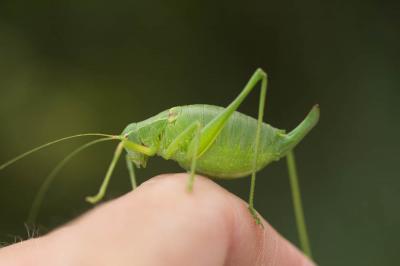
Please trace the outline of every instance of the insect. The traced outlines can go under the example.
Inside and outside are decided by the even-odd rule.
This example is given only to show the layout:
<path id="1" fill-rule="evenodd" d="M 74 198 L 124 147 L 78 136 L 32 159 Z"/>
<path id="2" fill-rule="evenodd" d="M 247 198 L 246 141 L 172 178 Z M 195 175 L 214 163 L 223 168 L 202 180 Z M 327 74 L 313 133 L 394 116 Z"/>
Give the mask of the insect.
<path id="1" fill-rule="evenodd" d="M 143 121 L 129 124 L 120 135 L 113 135 L 94 133 L 76 135 L 64 138 L 45 144 L 27 152 L 11 160 L 0 166 L 0 170 L 20 159 L 34 152 L 59 142 L 74 138 L 86 136 L 95 136 L 99 138 L 83 145 L 65 157 L 48 176 L 40 189 L 34 202 L 30 216 L 30 220 L 34 220 L 47 189 L 57 173 L 63 166 L 67 162 L 78 153 L 88 147 L 101 142 L 112 140 L 119 141 L 112 160 L 97 195 L 86 197 L 87 201 L 94 204 L 100 201 L 104 196 L 114 168 L 124 149 L 126 153 L 126 161 L 132 186 L 136 188 L 135 168 L 145 167 L 149 157 L 160 156 L 167 160 L 173 160 L 189 172 L 187 183 L 187 190 L 192 191 L 196 172 L 217 178 L 232 179 L 251 175 L 251 182 L 248 208 L 258 225 L 260 220 L 254 208 L 254 195 L 256 176 L 256 172 L 271 163 L 286 156 L 292 190 L 295 213 L 301 246 L 306 254 L 311 255 L 301 202 L 293 149 L 319 121 L 319 105 L 314 106 L 303 121 L 294 129 L 288 133 L 283 130 L 275 128 L 263 122 L 263 117 L 267 88 L 267 74 L 261 69 L 257 69 L 238 96 L 226 108 L 209 105 L 192 105 L 180 106 L 171 108 Z M 248 95 L 261 82 L 261 89 L 258 114 L 258 120 L 236 111 Z"/>

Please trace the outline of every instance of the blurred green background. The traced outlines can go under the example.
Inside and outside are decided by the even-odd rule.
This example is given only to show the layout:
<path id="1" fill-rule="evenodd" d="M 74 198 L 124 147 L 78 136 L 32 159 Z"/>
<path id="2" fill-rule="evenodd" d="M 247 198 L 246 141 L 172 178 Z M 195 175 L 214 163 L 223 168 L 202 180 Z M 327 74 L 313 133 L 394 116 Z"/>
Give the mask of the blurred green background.
<path id="1" fill-rule="evenodd" d="M 291 129 L 303 118 L 314 103 L 321 105 L 321 122 L 296 149 L 305 210 L 315 259 L 321 265 L 395 265 L 398 259 L 400 181 L 398 172 L 400 76 L 400 23 L 398 2 L 380 1 L 240 1 L 65 1 L 21 1 L 1 0 L 0 8 L 0 161 L 4 161 L 32 147 L 57 138 L 83 132 L 119 133 L 128 123 L 143 120 L 169 107 L 195 103 L 204 103 L 225 106 L 239 93 L 257 66 L 266 69 L 270 78 L 265 120 L 276 127 Z M 61 144 L 34 155 L 0 172 L 0 242 L 11 243 L 16 238 L 28 236 L 24 223 L 33 198 L 44 177 L 63 156 L 85 140 L 79 140 Z M 39 225 L 48 230 L 66 222 L 90 208 L 83 197 L 97 191 L 115 147 L 114 143 L 99 145 L 88 150 L 67 165 L 49 191 L 39 218 Z M 256 190 L 256 208 L 279 232 L 296 244 L 297 238 L 286 167 L 284 159 L 259 172 Z M 175 163 L 156 158 L 149 161 L 148 168 L 137 172 L 140 182 L 160 173 L 182 171 Z M 112 181 L 107 198 L 117 197 L 130 190 L 126 167 L 120 163 Z M 241 179 L 221 184 L 244 199 L 248 197 L 249 179 Z M 257 116 L 258 91 L 241 106 L 240 111 Z"/>

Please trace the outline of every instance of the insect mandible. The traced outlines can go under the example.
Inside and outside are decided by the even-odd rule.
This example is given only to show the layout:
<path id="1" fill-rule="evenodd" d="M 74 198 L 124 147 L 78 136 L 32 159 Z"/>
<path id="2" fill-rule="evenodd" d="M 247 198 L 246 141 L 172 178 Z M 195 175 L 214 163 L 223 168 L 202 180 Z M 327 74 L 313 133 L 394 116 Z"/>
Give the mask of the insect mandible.
<path id="1" fill-rule="evenodd" d="M 134 168 L 146 167 L 148 158 L 154 156 L 160 156 L 167 160 L 173 160 L 189 172 L 187 183 L 187 190 L 192 191 L 196 172 L 210 177 L 229 179 L 244 177 L 251 174 L 251 181 L 248 207 L 257 224 L 262 224 L 254 208 L 254 195 L 256 176 L 256 172 L 273 162 L 286 156 L 292 192 L 296 221 L 301 245 L 304 252 L 311 257 L 311 253 L 303 214 L 293 149 L 319 121 L 319 108 L 316 104 L 298 126 L 288 133 L 283 130 L 275 128 L 263 122 L 263 117 L 267 88 L 267 75 L 260 67 L 254 73 L 241 92 L 226 108 L 210 105 L 192 105 L 180 106 L 171 108 L 143 121 L 129 124 L 120 135 L 113 135 L 96 133 L 80 134 L 56 140 L 33 149 L 7 162 L 0 166 L 1 170 L 20 159 L 34 152 L 59 142 L 74 138 L 86 136 L 95 136 L 99 138 L 83 145 L 65 157 L 53 170 L 44 181 L 34 201 L 29 217 L 30 222 L 35 220 L 44 195 L 55 176 L 64 165 L 79 152 L 97 143 L 112 140 L 119 141 L 113 157 L 102 184 L 97 194 L 86 198 L 87 201 L 94 204 L 100 201 L 104 196 L 114 168 L 124 149 L 126 153 L 126 161 L 133 189 L 137 187 Z M 258 83 L 262 83 L 257 120 L 236 110 Z"/>

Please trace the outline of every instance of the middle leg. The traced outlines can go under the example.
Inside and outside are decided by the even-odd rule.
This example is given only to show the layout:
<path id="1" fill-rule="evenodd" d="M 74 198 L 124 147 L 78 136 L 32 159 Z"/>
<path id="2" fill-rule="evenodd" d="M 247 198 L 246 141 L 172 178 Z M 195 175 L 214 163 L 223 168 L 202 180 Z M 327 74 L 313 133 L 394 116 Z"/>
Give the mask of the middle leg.
<path id="1" fill-rule="evenodd" d="M 132 187 L 132 190 L 135 190 L 137 186 L 136 178 L 134 168 L 134 166 L 128 154 L 126 154 L 126 163 L 128 170 L 131 183 Z"/>
<path id="2" fill-rule="evenodd" d="M 186 160 L 190 162 L 190 170 L 189 177 L 187 183 L 187 190 L 192 192 L 194 180 L 196 168 L 201 131 L 201 123 L 198 121 L 196 121 L 191 124 L 185 129 L 171 142 L 167 148 L 164 153 L 164 158 L 168 159 L 172 157 L 174 154 L 187 145 L 186 143 L 189 142 L 186 151 Z"/>

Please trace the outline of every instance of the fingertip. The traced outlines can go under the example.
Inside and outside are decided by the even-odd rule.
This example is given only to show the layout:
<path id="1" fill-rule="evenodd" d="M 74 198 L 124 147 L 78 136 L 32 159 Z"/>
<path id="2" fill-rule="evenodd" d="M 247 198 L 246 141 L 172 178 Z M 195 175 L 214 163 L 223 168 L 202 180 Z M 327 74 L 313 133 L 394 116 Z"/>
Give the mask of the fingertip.
<path id="1" fill-rule="evenodd" d="M 261 217 L 262 226 L 257 224 L 248 209 L 248 205 L 238 197 L 230 193 L 209 179 L 201 176 L 196 176 L 193 192 L 189 192 L 185 189 L 188 176 L 187 174 L 165 174 L 153 178 L 143 184 L 141 189 L 148 190 L 154 190 L 156 195 L 158 195 L 166 201 L 171 200 L 173 205 L 182 204 L 188 204 L 189 212 L 191 217 L 207 228 L 213 227 L 219 234 L 219 238 L 223 237 L 227 240 L 220 243 L 226 243 L 226 248 L 224 261 L 224 265 L 297 265 L 306 266 L 315 264 L 309 259 L 296 247 L 279 234 L 276 230 Z M 203 231 L 209 235 L 209 239 L 212 239 L 213 230 Z M 207 245 L 212 246 L 213 242 Z"/>
<path id="2" fill-rule="evenodd" d="M 89 234 L 100 244 L 104 238 L 113 243 L 113 246 L 129 246 L 135 253 L 130 262 L 140 265 L 248 265 L 314 265 L 295 247 L 275 231 L 265 220 L 261 219 L 264 229 L 256 223 L 248 210 L 248 204 L 207 178 L 196 176 L 192 193 L 187 191 L 186 186 L 188 174 L 165 174 L 154 177 L 140 185 L 136 190 L 99 207 L 91 214 L 86 215 L 86 226 L 81 226 L 79 237 Z M 106 235 L 102 237 L 95 228 L 108 228 L 108 224 L 112 224 L 112 237 Z M 116 255 L 110 254 L 112 261 L 119 260 Z"/>
<path id="3" fill-rule="evenodd" d="M 159 195 L 165 193 L 163 199 L 168 198 L 167 194 L 183 195 L 192 210 L 196 210 L 191 214 L 192 218 L 196 219 L 204 225 L 210 222 L 207 226 L 216 228 L 218 223 L 221 227 L 216 231 L 225 229 L 226 233 L 219 235 L 227 238 L 225 265 L 297 265 L 306 266 L 315 264 L 309 259 L 296 247 L 284 238 L 261 217 L 262 226 L 257 224 L 248 209 L 248 205 L 239 198 L 224 189 L 209 179 L 197 175 L 192 193 L 187 191 L 185 186 L 188 174 L 168 174 L 158 176 L 146 182 L 142 187 L 147 190 L 146 186 L 153 186 Z M 203 209 L 212 209 L 216 210 L 207 219 Z"/>
<path id="4" fill-rule="evenodd" d="M 241 200 L 235 197 L 237 202 L 235 210 L 233 230 L 231 240 L 231 247 L 226 265 L 264 265 L 311 266 L 316 265 L 296 247 L 277 232 L 263 217 L 259 216 L 261 220 L 262 226 L 258 225 L 254 219 L 250 214 L 247 207 L 243 207 L 243 204 L 240 204 Z"/>

